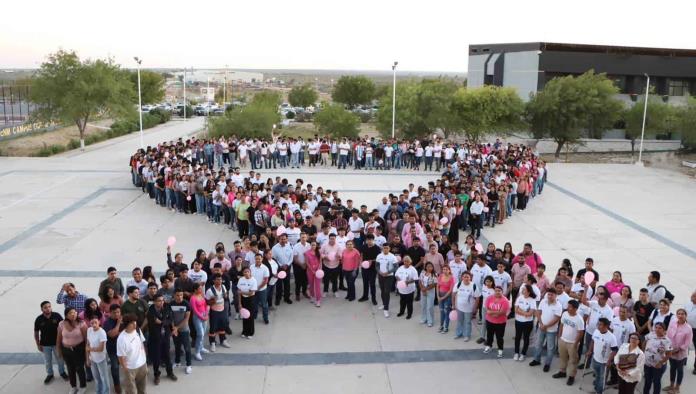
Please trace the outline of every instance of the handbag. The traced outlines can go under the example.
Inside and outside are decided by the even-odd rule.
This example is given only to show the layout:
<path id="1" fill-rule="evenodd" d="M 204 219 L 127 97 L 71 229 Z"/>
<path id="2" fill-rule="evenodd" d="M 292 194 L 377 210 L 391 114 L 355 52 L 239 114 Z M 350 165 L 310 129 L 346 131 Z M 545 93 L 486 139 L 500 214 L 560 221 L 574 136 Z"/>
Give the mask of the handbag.
<path id="1" fill-rule="evenodd" d="M 619 356 L 619 360 L 618 367 L 621 370 L 626 370 L 635 368 L 637 364 L 638 354 L 632 353 L 627 353 L 629 354 L 624 354 Z"/>

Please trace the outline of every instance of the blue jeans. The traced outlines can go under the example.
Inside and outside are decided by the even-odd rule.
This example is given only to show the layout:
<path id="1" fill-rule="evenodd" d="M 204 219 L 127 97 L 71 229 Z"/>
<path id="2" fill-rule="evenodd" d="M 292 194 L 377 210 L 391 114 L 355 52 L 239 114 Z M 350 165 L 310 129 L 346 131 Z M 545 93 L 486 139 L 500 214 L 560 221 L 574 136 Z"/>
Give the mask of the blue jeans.
<path id="1" fill-rule="evenodd" d="M 196 210 L 198 215 L 203 215 L 206 213 L 205 204 L 205 197 L 203 194 L 197 193 L 195 194 Z"/>
<path id="2" fill-rule="evenodd" d="M 258 310 L 262 308 L 262 315 L 264 322 L 269 320 L 269 304 L 267 294 L 267 288 L 256 292 L 256 300 L 257 304 L 252 316 L 253 319 L 256 319 L 258 314 Z"/>
<path id="3" fill-rule="evenodd" d="M 193 313 L 193 321 L 196 332 L 195 346 L 196 353 L 200 353 L 203 347 L 203 343 L 204 339 L 207 335 L 205 328 L 207 322 L 200 319 Z"/>
<path id="4" fill-rule="evenodd" d="M 429 325 L 433 325 L 434 317 L 434 311 L 435 289 L 431 289 L 426 293 L 422 293 L 421 298 L 421 321 L 425 322 Z"/>
<path id="5" fill-rule="evenodd" d="M 666 364 L 660 368 L 644 366 L 644 373 L 645 381 L 643 389 L 643 394 L 650 394 L 650 388 L 653 387 L 653 393 L 660 393 L 661 389 L 661 380 L 666 370 Z"/>
<path id="6" fill-rule="evenodd" d="M 487 337 L 486 325 L 486 321 L 485 317 L 487 312 L 487 308 L 484 307 L 486 306 L 481 306 L 481 311 L 482 321 L 480 327 L 479 325 L 480 331 L 480 338 L 482 339 L 486 339 Z"/>
<path id="7" fill-rule="evenodd" d="M 534 358 L 537 361 L 541 361 L 541 356 L 543 351 L 544 343 L 545 341 L 546 351 L 546 357 L 544 365 L 551 365 L 551 364 L 555 351 L 556 340 L 557 332 L 549 332 L 541 330 L 538 330 L 538 340 L 537 340 Z"/>
<path id="8" fill-rule="evenodd" d="M 55 346 L 43 346 L 43 354 L 45 363 L 45 367 L 47 375 L 54 375 L 53 368 L 53 357 L 55 356 L 58 366 L 58 370 L 61 375 L 65 373 L 65 367 L 63 359 L 57 356 Z"/>
<path id="9" fill-rule="evenodd" d="M 347 155 L 339 155 L 339 160 L 338 169 L 344 168 L 344 169 L 346 168 L 347 160 Z"/>
<path id="10" fill-rule="evenodd" d="M 447 298 L 440 300 L 439 304 L 440 312 L 440 327 L 448 330 L 450 321 L 449 317 L 449 313 L 451 309 L 451 296 L 447 297 Z"/>
<path id="11" fill-rule="evenodd" d="M 470 338 L 472 329 L 472 322 L 473 312 L 464 312 L 457 310 L 458 319 L 457 322 L 456 337 L 463 337 Z"/>
<path id="12" fill-rule="evenodd" d="M 373 169 L 373 157 L 371 156 L 365 158 L 365 168 L 368 169 Z"/>
<path id="13" fill-rule="evenodd" d="M 120 386 L 120 374 L 119 361 L 116 353 L 110 353 L 108 354 L 109 360 L 111 377 L 114 384 L 119 384 Z"/>
<path id="14" fill-rule="evenodd" d="M 219 223 L 220 221 L 220 210 L 221 206 L 220 205 L 212 204 L 213 220 L 215 223 Z"/>
<path id="15" fill-rule="evenodd" d="M 593 385 L 595 390 L 597 394 L 602 394 L 604 389 L 605 383 L 604 385 L 605 379 L 605 373 L 606 365 L 602 363 L 598 363 L 593 357 L 591 364 L 592 369 L 594 373 L 594 378 Z M 646 384 L 648 380 L 646 375 Z M 664 366 L 663 371 L 664 373 Z"/>
<path id="16" fill-rule="evenodd" d="M 291 168 L 295 168 L 295 167 L 299 168 L 299 164 L 298 155 L 297 153 L 291 153 L 291 159 L 290 164 Z"/>
<path id="17" fill-rule="evenodd" d="M 96 394 L 109 394 L 110 390 L 109 369 L 106 357 L 104 360 L 98 363 L 91 361 L 91 369 L 93 377 L 95 381 L 95 390 Z"/>

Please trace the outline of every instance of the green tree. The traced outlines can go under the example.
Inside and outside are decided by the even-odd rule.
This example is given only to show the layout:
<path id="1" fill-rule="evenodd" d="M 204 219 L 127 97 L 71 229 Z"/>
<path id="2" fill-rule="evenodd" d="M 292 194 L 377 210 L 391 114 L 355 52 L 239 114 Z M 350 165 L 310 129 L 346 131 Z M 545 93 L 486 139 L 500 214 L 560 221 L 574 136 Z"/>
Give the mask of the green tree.
<path id="1" fill-rule="evenodd" d="M 559 157 L 564 145 L 575 143 L 580 140 L 583 130 L 590 131 L 595 134 L 600 134 L 609 127 L 619 118 L 621 111 L 621 103 L 613 96 L 619 91 L 614 85 L 604 74 L 596 74 L 591 70 L 577 77 L 569 76 L 556 78 L 547 83 L 544 89 L 532 97 L 527 106 L 528 118 L 535 138 L 551 137 L 557 145 L 554 157 Z"/>
<path id="2" fill-rule="evenodd" d="M 356 115 L 344 109 L 342 105 L 332 104 L 325 107 L 315 115 L 314 123 L 316 128 L 322 133 L 337 137 L 344 137 L 353 138 L 358 137 L 360 130 L 360 118 Z"/>
<path id="3" fill-rule="evenodd" d="M 165 95 L 165 90 L 164 86 L 165 80 L 162 75 L 162 74 L 147 70 L 140 69 L 141 89 L 142 104 L 155 104 L 161 102 Z M 134 96 L 137 100 L 138 88 L 137 71 L 130 71 L 130 79 L 134 87 Z"/>
<path id="4" fill-rule="evenodd" d="M 347 105 L 351 109 L 358 105 L 365 104 L 369 104 L 375 97 L 376 88 L 374 82 L 365 76 L 341 76 L 334 86 L 332 94 L 332 101 Z"/>
<path id="5" fill-rule="evenodd" d="M 479 141 L 488 133 L 505 133 L 511 130 L 521 128 L 523 124 L 524 104 L 513 88 L 502 88 L 494 86 L 485 86 L 473 89 L 462 88 L 457 91 L 452 106 L 452 112 L 467 139 L 473 141 Z"/>
<path id="6" fill-rule="evenodd" d="M 251 100 L 250 105 L 258 105 L 265 108 L 270 109 L 277 111 L 279 106 L 281 102 L 281 96 L 278 92 L 269 90 L 265 90 L 255 94 Z"/>
<path id="7" fill-rule="evenodd" d="M 75 123 L 79 131 L 81 148 L 84 148 L 84 132 L 88 122 L 96 115 L 117 116 L 125 116 L 134 112 L 133 85 L 119 67 L 111 59 L 81 61 L 76 53 L 61 50 L 48 56 L 47 61 L 43 63 L 34 77 L 30 99 L 36 106 L 36 110 L 31 114 L 34 120 L 49 122 L 57 121 Z"/>
<path id="8" fill-rule="evenodd" d="M 318 94 L 314 89 L 311 84 L 303 84 L 303 85 L 292 88 L 288 95 L 288 102 L 294 107 L 300 107 L 305 108 L 315 104 L 318 98 Z"/>
<path id="9" fill-rule="evenodd" d="M 271 138 L 273 125 L 280 123 L 280 116 L 277 110 L 277 106 L 270 105 L 267 97 L 262 97 L 257 100 L 255 96 L 255 100 L 247 106 L 228 109 L 223 116 L 210 119 L 210 136 L 215 137 L 236 135 L 248 138 Z"/>
<path id="10" fill-rule="evenodd" d="M 645 132 L 654 134 L 666 131 L 673 112 L 671 107 L 665 103 L 660 98 L 652 96 L 648 100 L 645 128 Z M 626 126 L 625 130 L 626 138 L 631 141 L 631 146 L 632 156 L 635 152 L 635 144 L 637 139 L 641 137 L 645 99 L 643 98 L 637 102 L 631 107 L 626 110 L 623 115 Z"/>
<path id="11" fill-rule="evenodd" d="M 678 110 L 677 122 L 679 129 L 682 133 L 682 139 L 684 146 L 691 149 L 696 148 L 696 98 L 689 97 L 686 106 Z"/>

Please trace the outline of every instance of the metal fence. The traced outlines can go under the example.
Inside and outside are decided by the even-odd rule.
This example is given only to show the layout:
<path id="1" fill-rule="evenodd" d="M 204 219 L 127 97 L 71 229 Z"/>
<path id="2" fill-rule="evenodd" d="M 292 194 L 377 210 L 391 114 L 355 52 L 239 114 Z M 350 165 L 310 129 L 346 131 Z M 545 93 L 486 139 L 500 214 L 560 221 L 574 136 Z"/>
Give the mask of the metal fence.
<path id="1" fill-rule="evenodd" d="M 15 126 L 24 123 L 34 109 L 34 105 L 29 102 L 30 87 L 26 85 L 12 85 L 8 86 L 0 86 L 0 128 Z"/>

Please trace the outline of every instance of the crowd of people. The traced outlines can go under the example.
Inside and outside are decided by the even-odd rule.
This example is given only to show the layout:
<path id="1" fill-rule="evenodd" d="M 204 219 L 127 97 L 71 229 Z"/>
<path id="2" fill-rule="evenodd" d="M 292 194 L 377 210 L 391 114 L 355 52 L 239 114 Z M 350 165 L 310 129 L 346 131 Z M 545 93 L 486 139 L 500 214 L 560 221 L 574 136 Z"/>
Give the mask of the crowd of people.
<path id="1" fill-rule="evenodd" d="M 609 281 L 602 281 L 590 257 L 577 273 L 566 258 L 552 274 L 530 243 L 516 253 L 511 245 L 480 244 L 481 227 L 503 223 L 516 209 L 525 210 L 527 200 L 542 193 L 547 174 L 544 164 L 527 147 L 509 144 L 445 144 L 437 140 L 416 144 L 430 146 L 438 143 L 466 153 L 444 162 L 437 179 L 425 186 L 409 185 L 401 194 L 385 196 L 373 210 L 340 199 L 337 191 L 313 186 L 298 178 L 292 186 L 286 178 L 264 179 L 254 169 L 245 176 L 230 162 L 230 144 L 218 167 L 216 141 L 189 140 L 163 144 L 137 152 L 131 159 L 133 182 L 160 205 L 179 212 L 202 215 L 213 223 L 225 223 L 240 235 L 229 249 L 222 242 L 197 250 L 190 265 L 181 253 L 171 253 L 176 240 L 169 239 L 165 265 L 132 268 L 132 278 L 124 285 L 115 267 L 109 267 L 94 299 L 66 282 L 55 300 L 65 306 L 64 318 L 45 300 L 35 324 L 35 342 L 46 358 L 46 384 L 52 380 L 54 354 L 62 377 L 70 381 L 72 392 L 85 387 L 87 379 L 94 379 L 99 392 L 144 392 L 150 363 L 155 384 L 159 384 L 162 368 L 170 380 L 177 381 L 176 370 L 192 373 L 193 360 L 201 361 L 206 355 L 231 346 L 232 321 L 242 320 L 241 339 L 253 340 L 257 321 L 270 324 L 270 311 L 302 300 L 320 308 L 327 297 L 338 298 L 344 293 L 345 302 L 372 302 L 389 319 L 392 296 L 399 296 L 398 318 L 412 319 L 415 301 L 420 305 L 420 323 L 446 335 L 452 322 L 456 339 L 480 343 L 485 354 L 496 350 L 497 357 L 503 359 L 505 331 L 514 328 L 514 361 L 525 361 L 531 346 L 531 365 L 549 372 L 557 354 L 561 364 L 553 377 L 573 386 L 578 368 L 594 372 L 593 390 L 599 393 L 616 384 L 620 393 L 632 393 L 642 379 L 644 393 L 657 393 L 668 363 L 670 367 L 670 392 L 679 393 L 696 319 L 696 291 L 684 307 L 674 311 L 672 294 L 660 282 L 660 272 L 650 272 L 646 286 L 637 286 L 638 298 L 617 271 Z M 235 145 L 233 159 L 241 163 L 240 142 Z M 214 144 L 212 165 L 203 153 Z M 358 275 L 363 279 L 360 298 L 355 284 Z M 460 230 L 471 232 L 463 241 L 458 238 Z"/>

